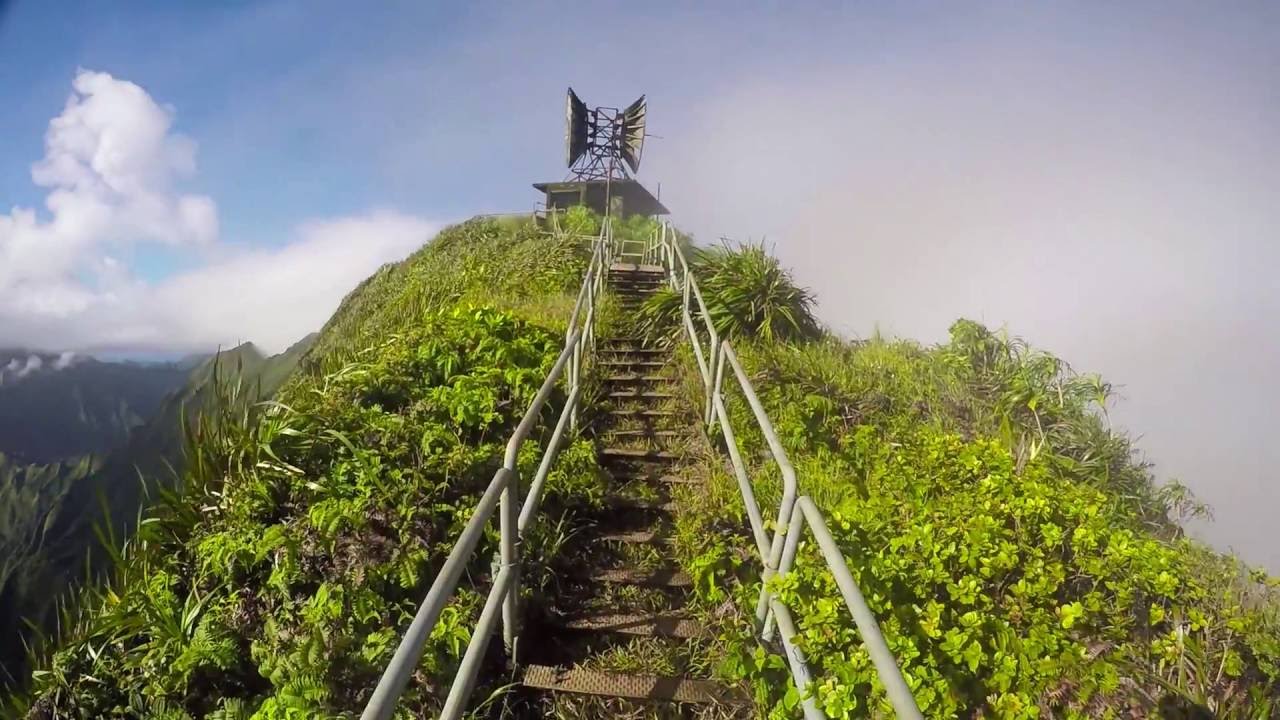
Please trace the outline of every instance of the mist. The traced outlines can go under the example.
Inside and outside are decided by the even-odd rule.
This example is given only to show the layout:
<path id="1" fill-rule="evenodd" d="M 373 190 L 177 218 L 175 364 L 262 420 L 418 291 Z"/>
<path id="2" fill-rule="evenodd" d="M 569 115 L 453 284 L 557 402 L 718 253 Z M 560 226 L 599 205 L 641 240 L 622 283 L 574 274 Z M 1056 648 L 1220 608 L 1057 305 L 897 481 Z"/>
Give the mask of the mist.
<path id="1" fill-rule="evenodd" d="M 944 341 L 949 323 L 965 316 L 1008 331 L 1119 387 L 1110 418 L 1131 433 L 1159 479 L 1178 478 L 1214 509 L 1218 522 L 1195 524 L 1192 533 L 1275 572 L 1280 571 L 1280 541 L 1271 518 L 1280 506 L 1280 445 L 1274 442 L 1280 399 L 1280 281 L 1276 231 L 1280 224 L 1280 93 L 1280 27 L 1274 7 L 1246 12 L 1218 12 L 1059 11 L 1041 9 L 920 24 L 895 49 L 854 32 L 851 47 L 866 39 L 883 52 L 849 51 L 865 57 L 834 62 L 829 58 L 750 77 L 706 96 L 664 168 L 664 196 L 704 242 L 721 237 L 769 242 L 800 283 L 816 291 L 820 318 L 846 337 L 865 337 L 875 331 L 930 343 Z"/>

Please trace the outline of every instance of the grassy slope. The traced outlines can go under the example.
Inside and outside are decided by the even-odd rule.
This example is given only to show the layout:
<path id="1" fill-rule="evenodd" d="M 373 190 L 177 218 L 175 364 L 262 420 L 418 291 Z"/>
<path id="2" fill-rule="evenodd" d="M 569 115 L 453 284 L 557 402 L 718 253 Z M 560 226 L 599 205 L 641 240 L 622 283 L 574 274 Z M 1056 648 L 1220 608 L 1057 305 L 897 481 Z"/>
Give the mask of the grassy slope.
<path id="1" fill-rule="evenodd" d="M 578 243 L 542 235 L 525 222 L 474 221 L 447 230 L 407 261 L 383 268 L 346 298 L 273 406 L 222 403 L 188 434 L 187 496 L 161 502 L 120 558 L 111 589 L 92 598 L 37 677 L 33 702 L 15 697 L 14 713 L 31 706 L 35 716 L 104 717 L 325 717 L 359 710 L 482 487 L 500 462 L 502 444 L 554 359 L 585 259 Z M 457 661 L 481 595 L 466 589 L 448 611 L 402 704 L 406 712 L 422 712 L 438 702 L 438 689 Z M 596 477 L 590 445 L 580 442 L 566 447 L 546 507 L 556 511 L 556 492 Z M 468 574 L 476 584 L 486 582 L 489 539 Z M 538 442 L 528 443 L 521 465 L 535 462 Z M 532 549 L 556 539 L 534 537 Z"/>
<path id="2" fill-rule="evenodd" d="M 1273 583 L 1183 536 L 1176 521 L 1197 507 L 1180 486 L 1157 488 L 1123 435 L 1112 431 L 1102 410 L 1109 388 L 1095 377 L 1077 376 L 1055 358 L 961 320 L 947 344 L 928 348 L 902 341 L 783 343 L 739 342 L 740 353 L 797 469 L 802 489 L 826 509 L 833 530 L 927 717 L 1146 717 L 1207 707 L 1223 717 L 1269 717 L 1280 709 L 1280 605 Z M 799 621 L 803 648 L 815 666 L 819 704 L 834 717 L 876 715 L 888 709 L 831 579 L 808 548 L 795 577 L 779 586 Z M 679 533 L 685 559 L 711 604 L 736 594 L 739 617 L 750 617 L 758 563 L 751 562 L 736 485 L 719 460 L 705 464 L 711 490 L 691 497 Z M 784 717 L 797 698 L 780 694 L 787 682 L 781 664 L 744 642 L 727 671 L 754 679 L 760 696 Z M 743 399 L 729 392 L 731 413 L 746 458 L 760 458 L 764 445 Z M 757 459 L 762 507 L 778 501 L 777 472 Z"/>

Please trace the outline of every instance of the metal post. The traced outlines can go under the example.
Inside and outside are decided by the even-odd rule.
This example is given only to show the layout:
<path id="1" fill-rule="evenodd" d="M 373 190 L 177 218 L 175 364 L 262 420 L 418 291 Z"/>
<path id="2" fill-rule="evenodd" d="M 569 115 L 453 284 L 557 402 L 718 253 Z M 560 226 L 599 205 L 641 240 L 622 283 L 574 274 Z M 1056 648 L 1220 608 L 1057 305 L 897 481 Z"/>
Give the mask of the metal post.
<path id="1" fill-rule="evenodd" d="M 502 571 L 510 574 L 511 582 L 503 602 L 503 625 L 504 645 L 510 658 L 515 661 L 517 648 L 519 615 L 518 606 L 520 584 L 519 575 L 518 536 L 518 470 L 511 469 L 510 481 L 501 496 L 500 509 L 500 555 Z"/>
<path id="2" fill-rule="evenodd" d="M 716 416 L 715 409 L 715 404 L 723 398 L 722 387 L 725 363 L 725 353 L 722 349 L 717 355 L 715 366 L 714 379 L 712 393 L 712 414 L 709 424 L 709 428 L 713 428 Z M 727 428 L 728 424 L 727 418 L 722 420 L 722 426 Z"/>

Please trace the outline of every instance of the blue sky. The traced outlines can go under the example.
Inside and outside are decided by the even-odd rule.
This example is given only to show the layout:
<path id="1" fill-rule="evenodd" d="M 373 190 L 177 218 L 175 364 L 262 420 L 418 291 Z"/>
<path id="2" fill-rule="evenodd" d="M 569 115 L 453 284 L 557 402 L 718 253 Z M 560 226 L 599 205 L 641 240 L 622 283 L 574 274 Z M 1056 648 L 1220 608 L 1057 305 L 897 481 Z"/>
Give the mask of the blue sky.
<path id="1" fill-rule="evenodd" d="M 1112 417 L 1136 434 L 1160 477 L 1180 477 L 1217 510 L 1218 521 L 1196 531 L 1280 572 L 1280 543 L 1270 516 L 1280 502 L 1279 466 L 1280 350 L 1280 242 L 1280 4 L 1262 2 L 996 3 L 654 3 L 46 2 L 18 0 L 0 23 L 0 343 L 111 352 L 184 352 L 249 339 L 276 350 L 320 325 L 345 292 L 373 269 L 416 248 L 442 224 L 477 213 L 529 209 L 536 199 L 528 183 L 562 176 L 563 92 L 571 84 L 591 104 L 621 105 L 646 92 L 652 133 L 640 175 L 698 238 L 765 239 L 819 299 L 821 319 L 847 336 L 882 331 L 935 343 L 960 315 L 998 325 L 1122 386 Z M 115 206 L 109 222 L 56 228 L 44 203 L 94 162 L 72 133 L 47 148 L 46 133 L 55 117 L 97 128 L 92 98 L 127 100 L 128 114 L 103 112 L 118 134 L 145 118 L 162 130 L 131 146 L 151 209 Z M 27 235 L 24 265 L 6 259 L 5 218 Z M 68 243 L 52 267 L 33 246 Z M 85 91 L 75 114 L 64 110 L 77 81 Z M 33 183 L 33 163 L 64 169 Z"/>

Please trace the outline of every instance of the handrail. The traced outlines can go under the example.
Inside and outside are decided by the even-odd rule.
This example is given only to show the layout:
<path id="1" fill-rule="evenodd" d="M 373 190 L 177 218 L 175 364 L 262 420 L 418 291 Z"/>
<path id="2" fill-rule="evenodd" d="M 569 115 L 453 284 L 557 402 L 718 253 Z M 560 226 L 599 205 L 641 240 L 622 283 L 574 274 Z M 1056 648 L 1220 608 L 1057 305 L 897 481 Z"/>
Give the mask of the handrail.
<path id="1" fill-rule="evenodd" d="M 540 504 L 545 482 L 566 432 L 576 427 L 584 354 L 590 355 L 594 349 L 596 310 L 604 284 L 603 277 L 615 256 L 611 225 L 606 218 L 593 242 L 592 254 L 568 324 L 564 346 L 505 447 L 503 466 L 496 472 L 430 588 L 361 715 L 361 720 L 386 720 L 391 717 L 443 609 L 453 595 L 495 509 L 500 520 L 499 565 L 483 609 L 442 709 L 441 719 L 461 718 L 474 686 L 488 642 L 501 608 L 504 644 L 513 659 L 519 644 L 520 544 Z M 544 406 L 567 371 L 567 398 L 523 503 L 518 505 L 519 473 L 517 462 L 521 446 L 538 424 Z"/>
<path id="2" fill-rule="evenodd" d="M 770 641 L 775 620 L 795 685 L 802 691 L 802 707 L 806 720 L 826 718 L 807 689 L 812 679 L 808 663 L 794 641 L 797 632 L 791 613 L 771 589 L 771 578 L 786 575 L 793 566 L 804 524 L 808 525 L 819 543 L 826 566 L 832 571 L 893 708 L 900 718 L 918 719 L 922 717 L 907 684 L 818 508 L 808 496 L 799 496 L 796 473 L 750 381 L 728 339 L 719 339 L 710 313 L 672 227 L 665 222 L 651 240 L 659 247 L 650 256 L 661 262 L 672 290 L 682 293 L 682 324 L 689 339 L 707 395 L 704 421 L 710 429 L 719 424 L 744 503 L 752 533 L 763 564 L 762 585 L 756 613 L 762 640 Z M 730 366 L 782 477 L 783 490 L 773 535 L 770 539 L 727 412 L 722 389 L 726 361 Z M 693 314 L 695 310 L 704 320 L 708 345 L 706 359 Z"/>

